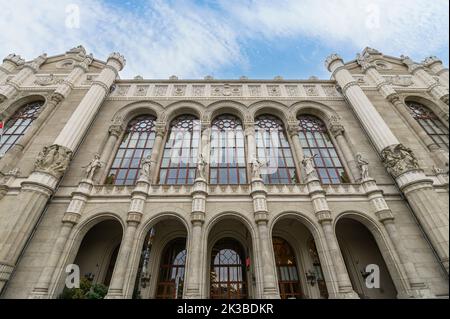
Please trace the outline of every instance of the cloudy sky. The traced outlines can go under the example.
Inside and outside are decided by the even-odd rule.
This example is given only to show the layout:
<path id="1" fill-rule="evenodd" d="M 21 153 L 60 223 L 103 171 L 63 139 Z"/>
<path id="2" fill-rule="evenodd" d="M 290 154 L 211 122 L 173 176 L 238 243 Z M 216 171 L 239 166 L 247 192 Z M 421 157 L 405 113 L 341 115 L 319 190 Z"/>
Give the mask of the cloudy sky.
<path id="1" fill-rule="evenodd" d="M 110 52 L 118 51 L 127 57 L 127 66 L 121 74 L 122 78 L 133 77 L 138 74 L 148 78 L 167 78 L 173 74 L 183 78 L 203 78 L 206 74 L 221 78 L 234 79 L 244 75 L 253 78 L 272 78 L 279 75 L 289 79 L 307 78 L 313 75 L 325 78 L 329 76 L 322 63 L 328 54 L 337 52 L 349 61 L 366 46 L 374 47 L 386 54 L 397 56 L 404 53 L 419 61 L 430 55 L 438 55 L 448 66 L 449 56 L 449 0 L 212 0 L 13 0 L 0 0 L 0 58 L 14 52 L 27 59 L 31 59 L 44 52 L 54 56 L 82 43 L 97 58 L 105 60 Z"/>

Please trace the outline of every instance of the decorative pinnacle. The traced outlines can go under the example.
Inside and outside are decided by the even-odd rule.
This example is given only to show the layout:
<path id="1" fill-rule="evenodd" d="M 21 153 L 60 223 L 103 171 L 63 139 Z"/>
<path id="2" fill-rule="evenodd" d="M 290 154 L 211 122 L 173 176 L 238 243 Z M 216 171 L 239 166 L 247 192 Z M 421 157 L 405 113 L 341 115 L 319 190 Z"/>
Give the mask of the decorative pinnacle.
<path id="1" fill-rule="evenodd" d="M 438 58 L 435 56 L 430 56 L 426 58 L 422 61 L 422 65 L 429 66 L 435 63 L 441 63 L 442 65 L 442 61 Z"/>
<path id="2" fill-rule="evenodd" d="M 126 58 L 125 60 L 124 56 L 117 52 L 112 52 L 114 53 L 111 53 L 108 59 L 113 59 L 120 63 L 120 67 L 119 71 L 123 69 L 125 67 L 126 63 Z"/>
<path id="3" fill-rule="evenodd" d="M 336 53 L 335 53 L 328 56 L 325 61 L 325 65 L 327 69 L 331 72 L 331 71 L 330 67 L 332 63 L 338 60 L 342 61 L 343 63 L 343 59 Z"/>
<path id="4" fill-rule="evenodd" d="M 17 65 L 17 66 L 22 65 L 25 63 L 25 60 L 21 58 L 21 56 L 14 53 L 10 54 L 2 61 L 9 61 Z"/>

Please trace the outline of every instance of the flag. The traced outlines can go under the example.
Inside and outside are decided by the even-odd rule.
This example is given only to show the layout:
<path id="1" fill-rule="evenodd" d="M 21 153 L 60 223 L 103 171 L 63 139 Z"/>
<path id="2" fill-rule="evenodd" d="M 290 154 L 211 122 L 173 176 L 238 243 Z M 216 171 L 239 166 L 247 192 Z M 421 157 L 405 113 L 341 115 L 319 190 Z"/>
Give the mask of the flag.
<path id="1" fill-rule="evenodd" d="M 0 138 L 3 134 L 3 130 L 4 126 L 3 120 L 0 120 Z"/>

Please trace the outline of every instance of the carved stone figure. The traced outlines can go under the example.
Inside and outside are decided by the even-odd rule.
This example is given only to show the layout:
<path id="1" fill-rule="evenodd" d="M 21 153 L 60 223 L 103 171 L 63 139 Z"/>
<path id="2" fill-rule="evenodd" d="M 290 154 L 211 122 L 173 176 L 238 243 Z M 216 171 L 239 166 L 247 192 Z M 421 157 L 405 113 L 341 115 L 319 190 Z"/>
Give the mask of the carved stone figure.
<path id="1" fill-rule="evenodd" d="M 100 160 L 100 156 L 99 154 L 95 154 L 94 158 L 87 166 L 83 167 L 86 168 L 86 177 L 88 180 L 92 180 L 94 176 L 96 171 L 103 166 L 102 162 Z"/>
<path id="2" fill-rule="evenodd" d="M 150 155 L 146 157 L 145 158 L 141 164 L 140 179 L 142 179 L 148 181 L 150 181 L 151 177 L 152 167 L 152 161 L 149 159 L 151 158 Z"/>
<path id="3" fill-rule="evenodd" d="M 252 175 L 252 179 L 261 179 L 261 168 L 263 165 L 264 164 L 255 157 L 252 161 L 251 164 Z"/>
<path id="4" fill-rule="evenodd" d="M 358 168 L 359 168 L 361 177 L 361 181 L 364 181 L 370 179 L 369 172 L 369 165 L 368 161 L 363 158 L 361 153 L 358 153 L 356 156 L 356 160 Z"/>
<path id="5" fill-rule="evenodd" d="M 207 163 L 204 158 L 203 155 L 204 154 L 200 154 L 198 159 L 197 170 L 198 178 L 204 180 L 206 180 L 206 171 Z"/>
<path id="6" fill-rule="evenodd" d="M 418 162 L 413 153 L 411 149 L 407 148 L 401 144 L 397 144 L 389 147 L 383 150 L 381 155 L 384 163 L 389 173 L 391 173 L 394 177 L 398 177 L 402 174 L 412 170 L 416 170 L 420 169 Z"/>
<path id="7" fill-rule="evenodd" d="M 306 177 L 308 178 L 312 177 L 316 178 L 318 177 L 316 169 L 315 170 L 314 160 L 317 155 L 318 154 L 314 154 L 313 156 L 306 157 L 302 160 L 302 164 L 305 170 Z"/>
<path id="8" fill-rule="evenodd" d="M 35 171 L 45 172 L 55 176 L 55 177 L 59 178 L 66 169 L 70 161 L 72 155 L 72 151 L 65 147 L 58 145 L 52 145 L 48 147 L 44 147 L 42 151 L 39 154 L 35 163 Z"/>

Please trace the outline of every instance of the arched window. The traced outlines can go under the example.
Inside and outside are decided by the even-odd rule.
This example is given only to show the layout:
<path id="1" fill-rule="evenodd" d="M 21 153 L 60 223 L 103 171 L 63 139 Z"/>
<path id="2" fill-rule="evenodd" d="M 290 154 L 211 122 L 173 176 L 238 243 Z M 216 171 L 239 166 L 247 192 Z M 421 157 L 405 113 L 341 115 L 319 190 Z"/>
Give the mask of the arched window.
<path id="1" fill-rule="evenodd" d="M 236 117 L 232 115 L 221 115 L 212 122 L 211 143 L 210 170 L 210 184 L 246 184 L 247 181 L 243 127 L 241 121 Z"/>
<path id="2" fill-rule="evenodd" d="M 411 109 L 413 117 L 433 140 L 434 142 L 442 148 L 448 150 L 449 148 L 449 130 L 439 119 L 433 112 L 423 105 L 415 102 L 406 102 L 407 106 Z"/>
<path id="3" fill-rule="evenodd" d="M 186 257 L 186 240 L 183 238 L 177 238 L 166 245 L 162 256 L 158 280 L 156 295 L 156 299 L 181 299 L 183 295 L 184 280 Z"/>
<path id="4" fill-rule="evenodd" d="M 335 148 L 328 133 L 326 126 L 319 118 L 309 115 L 300 115 L 298 118 L 300 127 L 299 134 L 300 141 L 305 156 L 309 156 L 316 155 L 315 160 L 315 167 L 323 184 L 335 184 L 348 183 L 349 180 Z"/>
<path id="5" fill-rule="evenodd" d="M 129 122 L 125 134 L 117 152 L 109 173 L 108 178 L 114 185 L 134 185 L 138 178 L 142 159 L 151 154 L 152 149 L 156 135 L 155 130 L 155 126 L 156 118 L 151 115 L 143 115 L 135 118 Z"/>
<path id="6" fill-rule="evenodd" d="M 40 101 L 36 102 L 33 102 L 26 105 L 19 109 L 5 124 L 3 131 L 3 135 L 1 135 L 0 144 L 0 157 L 2 157 L 11 147 L 15 145 L 21 136 L 23 136 L 28 128 L 37 117 L 44 102 Z"/>
<path id="7" fill-rule="evenodd" d="M 256 131 L 256 144 L 258 160 L 263 164 L 262 177 L 266 184 L 292 184 L 298 181 L 296 173 L 295 165 L 289 143 L 287 139 L 282 121 L 271 115 L 261 115 L 255 119 Z"/>
<path id="8" fill-rule="evenodd" d="M 218 241 L 213 247 L 211 257 L 210 288 L 210 295 L 211 299 L 247 299 L 247 287 L 246 268 L 244 263 L 245 259 L 245 255 L 242 246 L 235 239 L 229 238 L 225 238 Z"/>
<path id="9" fill-rule="evenodd" d="M 196 176 L 196 172 L 198 157 L 198 149 L 201 132 L 200 127 L 200 122 L 195 116 L 189 115 L 182 115 L 173 120 L 171 124 L 169 136 L 166 143 L 161 164 L 159 182 L 161 184 L 173 185 L 176 184 L 193 184 Z"/>
<path id="10" fill-rule="evenodd" d="M 299 299 L 303 296 L 300 283 L 298 270 L 295 256 L 294 252 L 291 247 L 287 241 L 279 237 L 273 237 L 273 245 L 274 251 L 277 270 L 278 281 L 281 299 Z"/>

